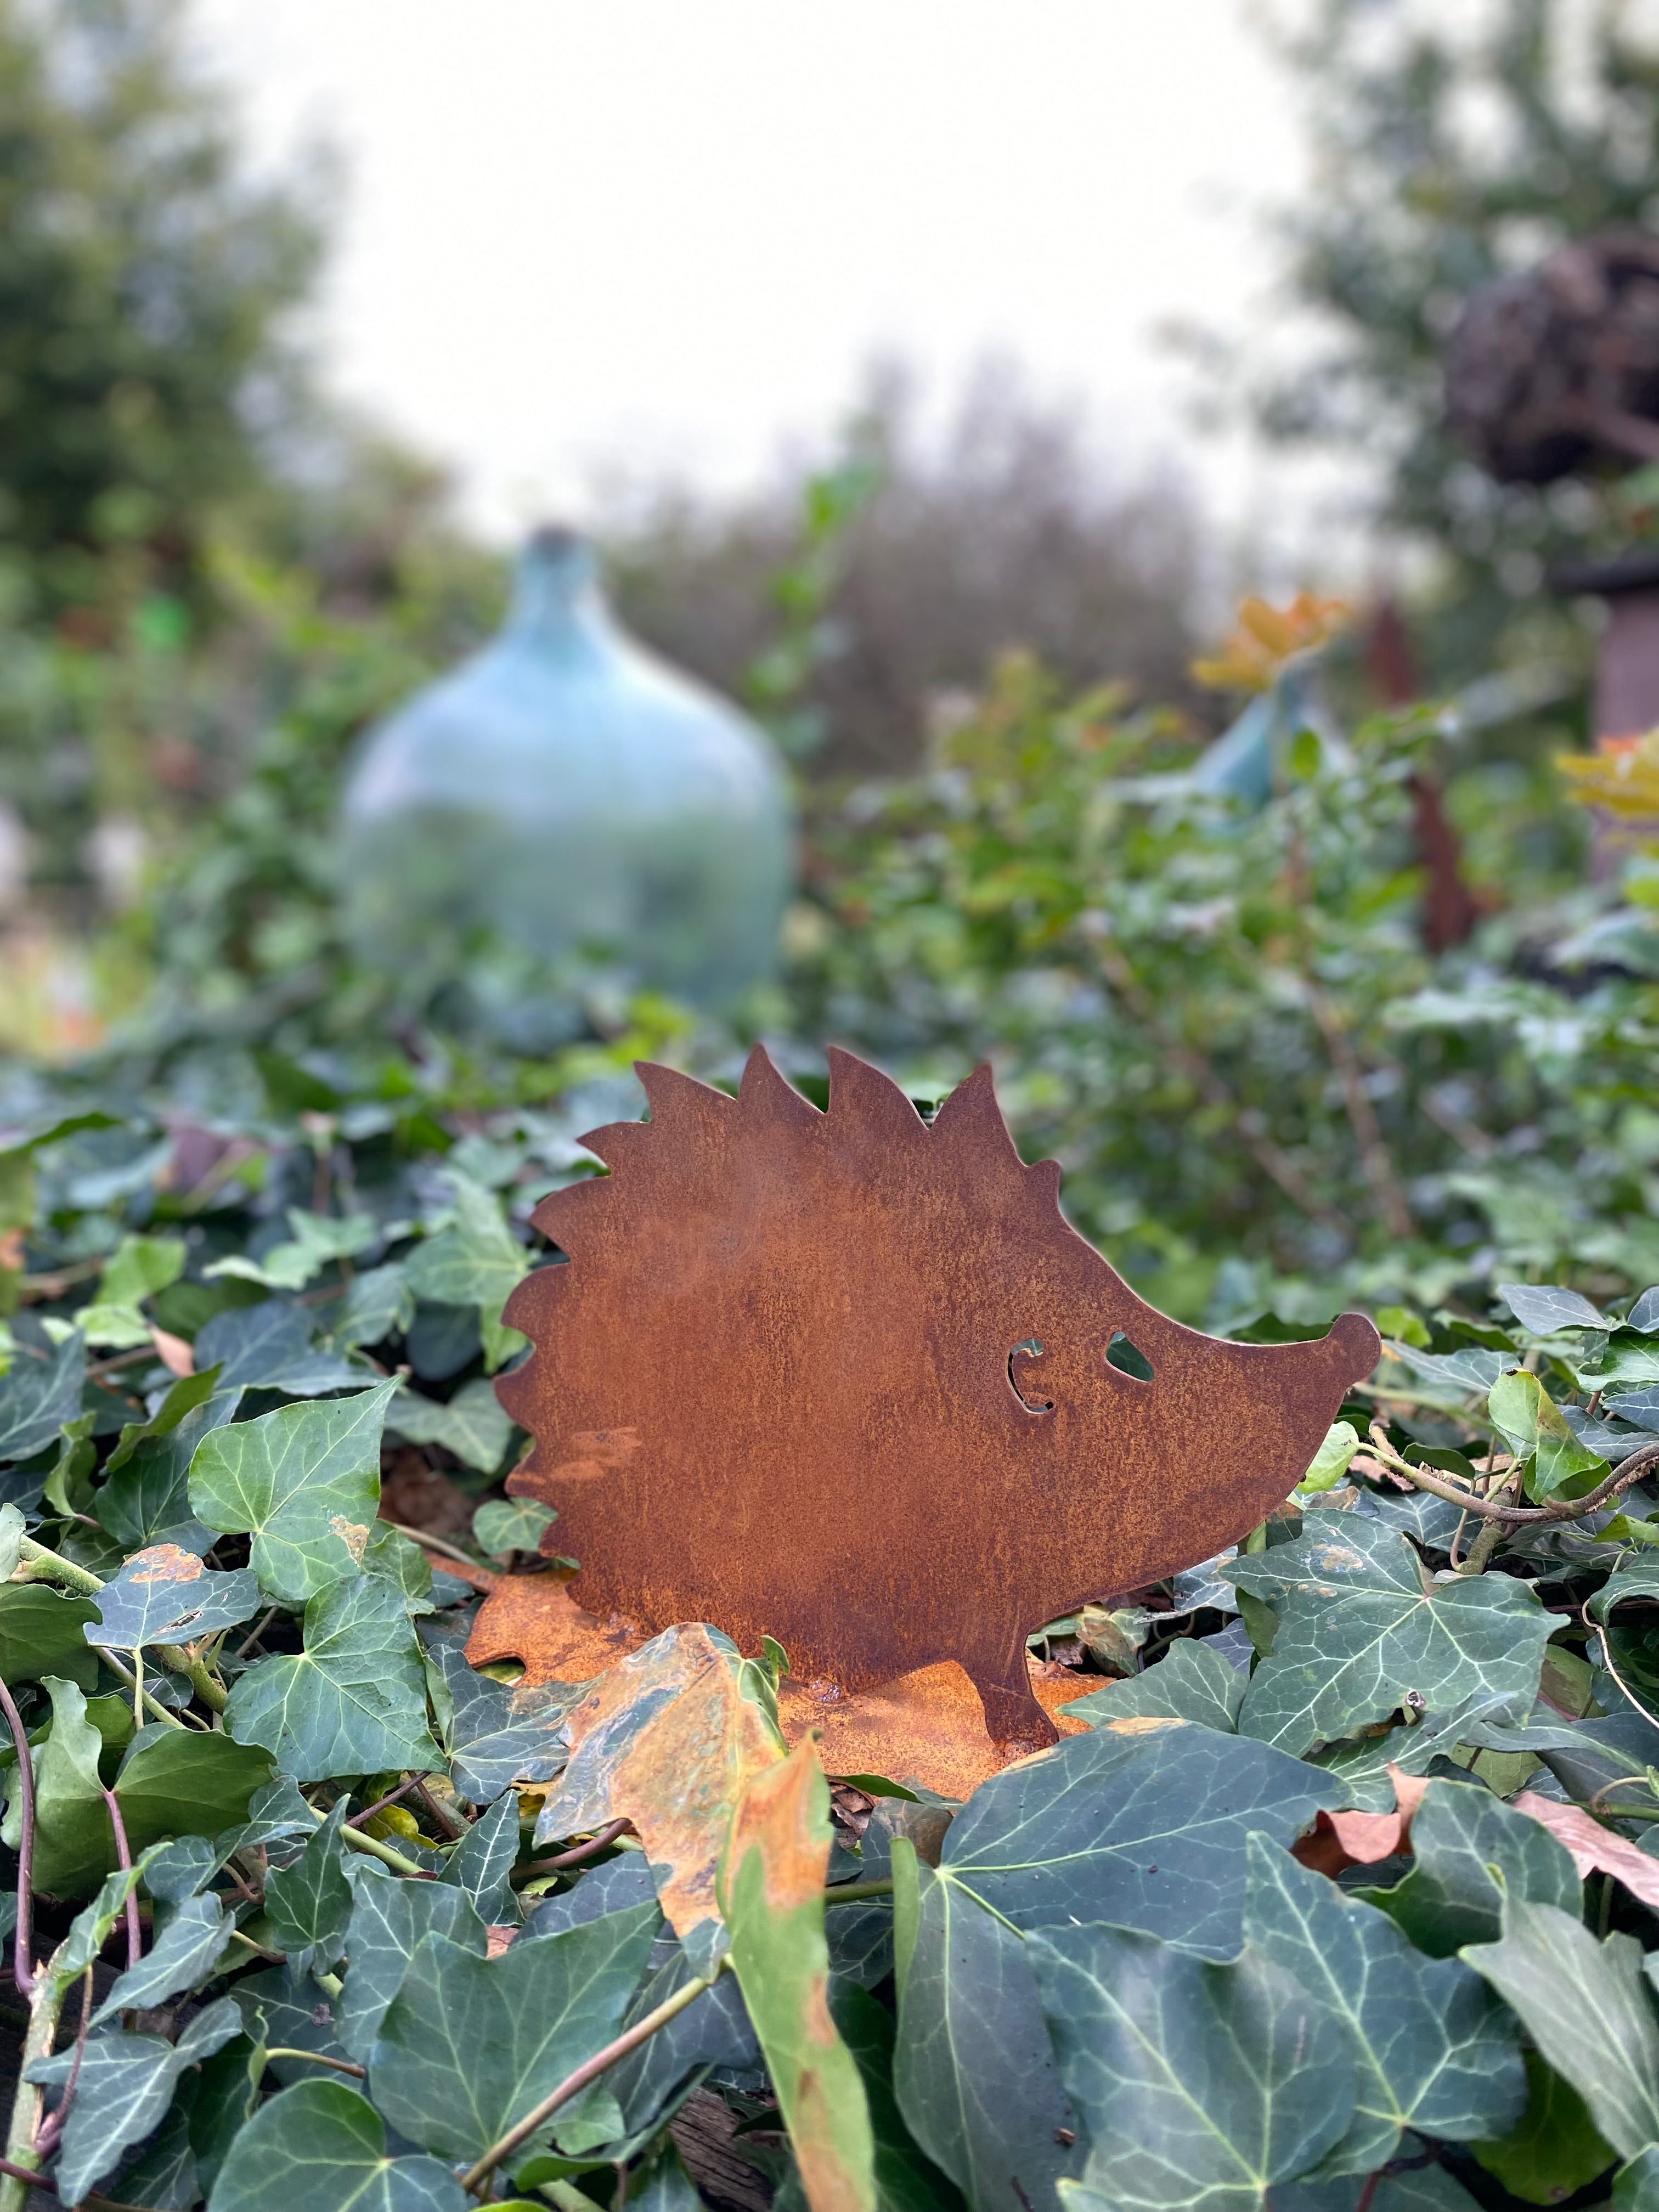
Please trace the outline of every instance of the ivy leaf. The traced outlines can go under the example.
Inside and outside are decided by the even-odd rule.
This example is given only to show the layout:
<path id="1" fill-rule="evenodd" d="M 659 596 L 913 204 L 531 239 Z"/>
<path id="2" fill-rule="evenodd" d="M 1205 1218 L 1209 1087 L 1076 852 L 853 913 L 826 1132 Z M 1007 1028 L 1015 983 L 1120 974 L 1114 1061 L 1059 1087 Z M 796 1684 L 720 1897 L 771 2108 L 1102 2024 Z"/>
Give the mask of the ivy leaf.
<path id="1" fill-rule="evenodd" d="M 271 1779 L 270 1759 L 263 1751 L 240 1744 L 219 1731 L 187 1731 L 155 1723 L 137 1732 L 126 1749 L 114 1789 L 134 1851 L 163 1838 L 197 1835 L 213 1837 L 247 1819 L 251 1798 Z"/>
<path id="2" fill-rule="evenodd" d="M 508 1879 L 517 1857 L 520 1838 L 518 1801 L 509 1790 L 468 1830 L 451 1852 L 439 1879 L 441 1883 L 460 1887 L 484 1923 L 497 1925 L 519 1917 L 516 1900 L 512 1896 Z"/>
<path id="3" fill-rule="evenodd" d="M 545 1800 L 534 1832 L 538 1844 L 593 1831 L 616 1817 L 632 1820 L 658 1877 L 663 1911 L 683 1941 L 696 1926 L 719 1920 L 714 1878 L 734 1808 L 752 1778 L 784 1758 L 775 1714 L 760 1696 L 754 1670 L 722 1632 L 701 1624 L 671 1628 L 607 1670 L 571 1711 L 568 1725 L 572 1750 L 560 1787 Z"/>
<path id="4" fill-rule="evenodd" d="M 1478 2162 L 1513 2195 L 1534 2204 L 1558 2204 L 1589 2184 L 1614 2162 L 1614 2153 L 1598 2134 L 1581 2096 L 1534 2051 L 1524 2052 L 1528 2100 L 1520 2120 L 1501 2137 L 1474 2142 L 1471 2146 Z"/>
<path id="5" fill-rule="evenodd" d="M 354 1259 L 380 1240 L 380 1230 L 374 1216 L 362 1212 L 339 1217 L 323 1217 L 294 1206 L 286 1210 L 291 1238 L 270 1249 L 260 1261 L 244 1254 L 231 1255 L 203 1270 L 205 1280 L 228 1277 L 252 1281 L 272 1289 L 299 1291 L 327 1266 L 342 1259 Z"/>
<path id="6" fill-rule="evenodd" d="M 147 1852 L 136 1863 L 107 1875 L 94 1899 L 76 1915 L 64 1944 L 52 1957 L 49 1971 L 61 1996 L 99 1957 L 137 1884 L 147 1875 L 154 1856 Z"/>
<path id="7" fill-rule="evenodd" d="M 1469 1969 L 1453 1959 L 1425 1960 L 1388 1917 L 1364 1904 L 1350 1904 L 1334 1884 L 1256 1836 L 1251 1838 L 1244 1925 L 1245 1945 L 1284 1969 L 1333 2014 L 1346 2033 L 1357 2068 L 1357 2104 L 1348 2130 L 1322 2161 L 1325 2174 L 1370 2173 L 1395 2157 L 1406 2128 L 1455 2142 L 1503 2131 L 1525 2108 L 1524 2075 L 1512 2017 Z"/>
<path id="8" fill-rule="evenodd" d="M 1498 1284 L 1498 1294 L 1504 1299 L 1523 1329 L 1532 1335 L 1543 1338 L 1565 1330 L 1609 1330 L 1614 1325 L 1580 1293 L 1560 1286 L 1542 1286 L 1513 1283 Z"/>
<path id="9" fill-rule="evenodd" d="M 179 1992 L 192 1989 L 214 1973 L 229 1947 L 236 1923 L 214 1895 L 199 1895 L 185 1899 L 173 1911 L 149 1951 L 138 1963 L 118 1975 L 104 2001 L 92 2017 L 94 2028 L 125 2008 L 153 2008 Z"/>
<path id="10" fill-rule="evenodd" d="M 1419 1950 L 1437 1960 L 1449 1959 L 1468 1944 L 1494 1943 L 1500 1939 L 1505 1896 L 1580 1914 L 1583 1887 L 1570 1853 L 1545 1827 L 1505 1804 L 1480 1785 L 1437 1778 L 1430 1783 L 1412 1823 L 1413 1868 L 1389 1891 L 1364 1890 L 1359 1894 L 1389 1917 Z"/>
<path id="11" fill-rule="evenodd" d="M 287 1299 L 272 1298 L 253 1307 L 233 1308 L 210 1318 L 195 1338 L 197 1365 L 220 1364 L 220 1389 L 246 1387 L 280 1389 L 295 1397 L 308 1397 L 358 1384 L 367 1379 L 363 1367 L 312 1346 L 313 1322 L 307 1310 Z"/>
<path id="12" fill-rule="evenodd" d="M 428 1651 L 448 1691 L 452 1715 L 442 1735 L 455 1788 L 475 1804 L 488 1804 L 516 1784 L 533 1784 L 551 1780 L 563 1770 L 568 1756 L 568 1717 L 587 1693 L 587 1684 L 508 1687 L 471 1668 L 459 1646 L 448 1638 L 434 1638 Z"/>
<path id="13" fill-rule="evenodd" d="M 1531 1712 L 1547 1644 L 1555 1624 L 1529 1586 L 1501 1574 L 1427 1583 L 1418 1553 L 1402 1534 L 1356 1515 L 1343 1515 L 1340 1528 L 1308 1531 L 1291 1543 L 1236 1559 L 1222 1571 L 1240 1588 L 1273 1604 L 1281 1625 L 1271 1654 L 1255 1668 L 1240 1708 L 1240 1732 L 1298 1753 L 1389 1717 L 1411 1693 L 1433 1711 L 1448 1711 L 1475 1699 L 1506 1701 L 1511 1710 Z"/>
<path id="14" fill-rule="evenodd" d="M 1341 1480 L 1362 1442 L 1357 1430 L 1346 1420 L 1333 1422 L 1316 1455 L 1297 1486 L 1299 1492 L 1316 1493 L 1330 1491 Z"/>
<path id="15" fill-rule="evenodd" d="M 475 1510 L 472 1523 L 473 1540 L 488 1556 L 503 1559 L 514 1552 L 538 1552 L 543 1534 L 556 1517 L 554 1510 L 531 1498 L 503 1498 L 487 1501 Z"/>
<path id="16" fill-rule="evenodd" d="M 331 1966 L 343 1953 L 354 1906 L 352 1887 L 345 1875 L 340 1832 L 347 1813 L 347 1800 L 342 1796 L 289 1867 L 270 1872 L 264 1887 L 264 1900 L 276 1944 L 288 1957 L 290 1971 L 296 1975 Z"/>
<path id="17" fill-rule="evenodd" d="M 511 1233 L 495 1194 L 464 1175 L 451 1170 L 454 1208 L 453 1223 L 417 1247 L 405 1263 L 405 1280 L 416 1298 L 438 1304 L 477 1310 L 488 1367 L 493 1371 L 525 1340 L 518 1331 L 505 1328 L 500 1317 L 507 1297 L 530 1268 L 529 1255 Z"/>
<path id="18" fill-rule="evenodd" d="M 386 1581 L 399 1590 L 408 1612 L 413 1616 L 433 1612 L 433 1574 L 430 1561 L 418 1545 L 386 1521 L 375 1519 L 362 1552 L 362 1570 L 367 1575 Z"/>
<path id="19" fill-rule="evenodd" d="M 1283 1969 L 1248 1948 L 1232 1964 L 1210 1963 L 1143 1934 L 1099 1925 L 1066 1930 L 1062 1948 L 1039 1934 L 1028 1945 L 1066 2087 L 1086 2121 L 1090 2152 L 1080 2179 L 1064 2191 L 1073 2212 L 1128 2203 L 1146 2211 L 1266 2212 L 1273 2185 L 1308 2172 L 1344 2136 L 1355 2106 L 1355 2068 L 1340 2023 Z"/>
<path id="20" fill-rule="evenodd" d="M 967 1893 L 919 1861 L 908 1839 L 892 1842 L 898 2018 L 893 2065 L 894 2091 L 904 2120 L 919 2146 L 963 2191 L 975 2212 L 1019 2212 L 1054 2202 L 1054 2185 L 1081 2166 L 1076 2119 L 1061 2088 L 1025 1941 Z"/>
<path id="21" fill-rule="evenodd" d="M 241 1674 L 231 1689 L 224 1718 L 229 1735 L 237 1743 L 262 1745 L 274 1754 L 279 1769 L 296 1782 L 394 1771 L 430 1771 L 442 1763 L 427 1729 L 424 1678 L 415 1637 L 401 1594 L 391 1583 L 364 1577 L 324 1589 L 306 1607 L 301 1654 L 271 1656 Z"/>
<path id="22" fill-rule="evenodd" d="M 441 1935 L 471 1954 L 483 1959 L 487 1950 L 487 1930 L 465 1890 L 435 1882 L 401 1879 L 366 1872 L 358 1877 L 345 1947 L 350 1962 L 338 2008 L 338 2040 L 355 2059 L 366 2060 L 375 2041 L 382 2019 L 416 1949 L 428 1935 Z"/>
<path id="23" fill-rule="evenodd" d="M 1535 1375 L 1516 1369 L 1500 1376 L 1489 1393 L 1488 1410 L 1493 1424 L 1519 1460 L 1530 1462 L 1526 1480 L 1527 1494 L 1535 1499 L 1547 1498 L 1575 1483 L 1589 1486 L 1580 1480 L 1606 1474 L 1607 1462 L 1580 1442 Z"/>
<path id="24" fill-rule="evenodd" d="M 248 1569 L 216 1573 L 207 1569 L 202 1559 L 174 1544 L 163 1544 L 144 1548 L 129 1559 L 114 1579 L 106 1583 L 95 1601 L 100 1617 L 99 1625 L 88 1624 L 85 1633 L 88 1643 L 130 1651 L 145 1645 L 193 1642 L 252 1619 L 262 1604 L 257 1577 Z"/>
<path id="25" fill-rule="evenodd" d="M 1460 1955 L 1510 2003 L 1545 2060 L 1579 2092 L 1601 2135 L 1626 2159 L 1659 2140 L 1659 2027 L 1642 1970 L 1642 1948 L 1631 1937 L 1616 1934 L 1600 1944 L 1578 1919 L 1555 1906 L 1507 1898 L 1500 1942 L 1468 1946 Z"/>
<path id="26" fill-rule="evenodd" d="M 95 1887 L 113 1860 L 112 1834 L 100 1784 L 98 1764 L 102 1739 L 86 1715 L 86 1699 L 79 1686 L 58 1676 L 42 1678 L 52 1706 L 52 1727 L 47 1740 L 34 1752 L 35 1819 L 35 1885 L 52 1894 L 82 1896 Z M 15 1851 L 21 1842 L 21 1810 L 15 1767 L 9 1778 L 9 1796 L 0 1837 Z"/>
<path id="27" fill-rule="evenodd" d="M 736 1809 L 720 1876 L 719 1900 L 731 1935 L 731 1958 L 782 2115 L 807 2201 L 855 2212 L 875 2212 L 874 2144 L 866 2094 L 856 2063 L 835 2029 L 827 2005 L 829 1967 L 823 1897 L 831 1840 L 829 1791 L 810 1735 L 783 1761 L 751 1778 Z"/>
<path id="28" fill-rule="evenodd" d="M 979 1786 L 945 1834 L 939 1871 L 1021 1929 L 1103 1920 L 1159 1935 L 1207 1956 L 1230 1957 L 1238 1948 L 1248 1838 L 1257 1832 L 1288 1846 L 1321 1809 L 1344 1804 L 1346 1793 L 1316 1770 L 1261 1744 L 1178 1722 L 1148 1735 L 1124 1737 L 1103 1730 L 1068 1738 L 1038 1758 L 1018 1763 Z"/>
<path id="29" fill-rule="evenodd" d="M 278 2047 L 341 2061 L 347 2057 L 336 2036 L 335 1999 L 309 1975 L 295 1980 L 283 1966 L 238 1980 L 230 1993 L 240 2010 L 244 2033 L 261 2048 Z M 283 2084 L 317 2079 L 318 2069 L 303 2058 L 278 2057 L 269 2062 L 270 2069 Z"/>
<path id="30" fill-rule="evenodd" d="M 402 1264 L 392 1262 L 358 1273 L 337 1304 L 331 1308 L 326 1334 L 332 1345 L 346 1350 L 380 1343 L 390 1336 L 405 1334 L 414 1316 L 415 1301 L 406 1285 Z"/>
<path id="31" fill-rule="evenodd" d="M 1127 1677 L 1060 1708 L 1063 1714 L 1097 1729 L 1115 1729 L 1125 1734 L 1144 1732 L 1132 1724 L 1146 1721 L 1181 1720 L 1233 1734 L 1248 1678 L 1220 1655 L 1192 1638 L 1181 1638 L 1170 1645 L 1160 1660 L 1138 1675 Z"/>
<path id="32" fill-rule="evenodd" d="M 48 1354 L 40 1357 L 21 1344 L 0 1380 L 0 1464 L 32 1458 L 55 1443 L 64 1423 L 79 1416 L 85 1364 L 84 1339 L 74 1331 Z"/>
<path id="33" fill-rule="evenodd" d="M 429 1934 L 419 1945 L 385 2014 L 369 2061 L 370 2094 L 387 2119 L 411 2140 L 446 2160 L 471 2161 L 540 2101 L 587 2057 L 614 2038 L 649 1955 L 658 1914 L 653 1906 L 584 1923 L 555 1936 L 520 1938 L 495 1960 L 477 1958 L 441 1934 Z"/>
<path id="34" fill-rule="evenodd" d="M 41 1678 L 47 1673 L 84 1674 L 82 1687 L 92 1688 L 96 1678 L 96 1661 L 87 1650 L 86 1628 L 97 1621 L 98 1607 L 91 1598 L 64 1596 L 46 1584 L 26 1583 L 0 1586 L 0 1674 L 9 1685 Z"/>
<path id="35" fill-rule="evenodd" d="M 115 1349 L 132 1348 L 150 1342 L 150 1326 L 139 1310 L 144 1300 L 171 1285 L 183 1271 L 187 1251 L 182 1238 L 130 1235 L 124 1237 L 103 1267 L 95 1298 L 75 1316 L 77 1326 L 88 1344 Z"/>
<path id="36" fill-rule="evenodd" d="M 285 1406 L 260 1419 L 213 1431 L 199 1444 L 189 1474 L 191 1510 L 213 1530 L 252 1534 L 250 1563 L 268 1596 L 296 1604 L 358 1573 L 363 1547 L 378 1511 L 380 1439 L 387 1402 L 398 1386 L 390 1380 L 374 1389 L 337 1401 Z"/>
<path id="37" fill-rule="evenodd" d="M 171 1385 L 155 1410 L 143 1423 L 127 1423 L 121 1428 L 117 1445 L 105 1463 L 104 1471 L 106 1477 L 125 1466 L 140 1443 L 170 1435 L 188 1414 L 209 1401 L 217 1387 L 217 1370 L 210 1368 L 180 1377 Z"/>
<path id="38" fill-rule="evenodd" d="M 96 1494 L 91 1510 L 107 1533 L 130 1552 L 164 1540 L 204 1552 L 210 1549 L 216 1533 L 193 1518 L 188 1496 L 188 1471 L 195 1449 L 207 1434 L 233 1420 L 240 1403 L 241 1388 L 217 1388 L 205 1402 L 186 1412 L 170 1432 L 139 1440 L 131 1458 L 112 1472 Z"/>
<path id="39" fill-rule="evenodd" d="M 494 1385 L 480 1377 L 465 1386 L 447 1403 L 424 1397 L 404 1385 L 392 1400 L 387 1413 L 387 1427 L 414 1444 L 436 1443 L 453 1453 L 463 1463 L 485 1474 L 493 1474 L 499 1467 L 512 1438 L 514 1426 L 495 1396 Z"/>
<path id="40" fill-rule="evenodd" d="M 211 2199 L 212 2212 L 464 2212 L 468 2203 L 453 2173 L 434 2159 L 420 2155 L 388 2156 L 384 2124 L 368 2100 L 343 2083 L 309 2079 L 283 2090 L 257 2111 L 236 2137 L 219 2171 Z"/>
<path id="41" fill-rule="evenodd" d="M 198 2014 L 172 2045 L 158 2036 L 112 2032 L 89 2038 L 82 2054 L 76 2096 L 66 2122 L 56 2178 L 61 2202 L 73 2205 L 117 2165 L 125 2148 L 148 2136 L 163 2117 L 178 2080 L 185 2069 L 213 2053 L 240 2032 L 236 2007 L 226 1997 Z M 76 2059 L 72 2049 L 28 2066 L 25 2078 L 41 2086 L 63 2087 Z"/>

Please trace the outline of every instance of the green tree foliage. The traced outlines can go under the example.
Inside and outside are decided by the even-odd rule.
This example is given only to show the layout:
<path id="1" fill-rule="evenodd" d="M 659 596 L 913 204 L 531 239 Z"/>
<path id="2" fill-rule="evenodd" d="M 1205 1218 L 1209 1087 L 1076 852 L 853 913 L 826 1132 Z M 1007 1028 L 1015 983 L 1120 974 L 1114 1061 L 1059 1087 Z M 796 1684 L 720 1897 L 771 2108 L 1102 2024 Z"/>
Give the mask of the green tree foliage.
<path id="1" fill-rule="evenodd" d="M 1261 422 L 1276 437 L 1358 459 L 1376 471 L 1377 523 L 1440 557 L 1434 616 L 1420 633 L 1436 684 L 1485 674 L 1504 647 L 1584 655 L 1571 623 L 1537 599 L 1547 561 L 1598 544 L 1613 516 L 1606 488 L 1575 479 L 1547 490 L 1494 484 L 1449 435 L 1443 414 L 1441 362 L 1445 341 L 1468 294 L 1491 279 L 1529 266 L 1560 241 L 1610 226 L 1653 223 L 1659 161 L 1659 52 L 1650 21 L 1626 4 L 1583 9 L 1568 0 L 1513 0 L 1500 8 L 1437 9 L 1392 0 L 1366 8 L 1321 0 L 1279 47 L 1297 77 L 1312 152 L 1311 188 L 1279 216 L 1283 290 L 1310 314 L 1277 366 L 1261 363 L 1256 392 Z"/>
<path id="2" fill-rule="evenodd" d="M 292 186 L 254 185 L 243 173 L 225 103 L 191 66 L 177 0 L 10 0 L 0 15 L 0 533 L 27 556 L 53 601 L 95 601 L 100 564 L 112 550 L 142 549 L 166 576 L 190 577 L 215 506 L 247 489 L 261 472 L 260 422 L 274 428 L 290 368 L 281 323 L 310 283 L 320 242 L 316 223 Z"/>

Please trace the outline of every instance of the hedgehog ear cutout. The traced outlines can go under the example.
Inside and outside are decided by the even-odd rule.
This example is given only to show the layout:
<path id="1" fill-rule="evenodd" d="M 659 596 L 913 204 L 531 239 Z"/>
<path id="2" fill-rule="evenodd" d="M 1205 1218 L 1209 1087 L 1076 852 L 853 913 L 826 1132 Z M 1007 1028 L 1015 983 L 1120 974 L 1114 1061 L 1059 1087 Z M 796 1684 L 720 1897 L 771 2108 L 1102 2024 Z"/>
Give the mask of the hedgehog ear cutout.
<path id="1" fill-rule="evenodd" d="M 830 1078 L 829 1117 L 831 1122 L 854 1123 L 860 1130 L 890 1144 L 906 1143 L 926 1133 L 926 1126 L 904 1091 L 880 1070 L 842 1048 L 831 1045 L 828 1051 Z"/>
<path id="2" fill-rule="evenodd" d="M 579 1137 L 576 1141 L 613 1171 L 632 1157 L 646 1139 L 650 1125 L 641 1121 L 622 1121 L 602 1126 Z"/>
<path id="3" fill-rule="evenodd" d="M 806 1130 L 818 1125 L 823 1119 L 816 1108 L 787 1082 L 771 1060 L 763 1045 L 757 1043 L 746 1061 L 738 1092 L 739 1103 L 751 1120 Z"/>
<path id="4" fill-rule="evenodd" d="M 1003 1172 L 1023 1166 L 996 1099 L 991 1065 L 982 1062 L 949 1095 L 938 1109 L 932 1125 L 933 1134 L 958 1146 L 972 1148 L 984 1170 Z"/>
<path id="5" fill-rule="evenodd" d="M 689 1132 L 710 1127 L 720 1111 L 730 1108 L 733 1102 L 724 1093 L 665 1066 L 636 1060 L 634 1069 L 646 1091 L 653 1127 Z"/>

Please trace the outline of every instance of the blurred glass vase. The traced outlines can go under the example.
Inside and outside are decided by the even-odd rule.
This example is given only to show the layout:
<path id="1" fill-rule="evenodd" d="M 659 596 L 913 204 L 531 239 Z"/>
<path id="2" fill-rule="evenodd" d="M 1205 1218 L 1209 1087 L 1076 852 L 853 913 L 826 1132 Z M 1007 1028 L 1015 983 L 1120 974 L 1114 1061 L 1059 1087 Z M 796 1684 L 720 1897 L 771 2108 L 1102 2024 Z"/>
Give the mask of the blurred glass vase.
<path id="1" fill-rule="evenodd" d="M 588 544 L 564 530 L 540 530 L 520 556 L 511 614 L 498 637 L 454 672 L 421 692 L 368 734 L 346 782 L 342 842 L 349 928 L 361 957 L 412 992 L 459 983 L 471 1012 L 530 1046 L 568 1029 L 568 1013 L 595 971 L 716 1009 L 775 971 L 781 915 L 792 884 L 793 822 L 785 778 L 766 737 L 728 704 L 646 653 L 621 631 L 608 611 Z"/>

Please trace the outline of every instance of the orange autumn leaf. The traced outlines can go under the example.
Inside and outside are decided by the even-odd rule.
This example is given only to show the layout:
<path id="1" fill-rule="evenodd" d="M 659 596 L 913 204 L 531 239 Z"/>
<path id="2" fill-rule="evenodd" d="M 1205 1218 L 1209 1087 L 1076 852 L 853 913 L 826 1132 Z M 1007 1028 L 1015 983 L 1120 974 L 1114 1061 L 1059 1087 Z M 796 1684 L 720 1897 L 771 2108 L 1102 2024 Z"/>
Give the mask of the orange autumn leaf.
<path id="1" fill-rule="evenodd" d="M 1235 627 L 1218 654 L 1193 661 L 1190 670 L 1196 680 L 1209 689 L 1260 691 L 1268 688 L 1287 661 L 1323 646 L 1344 625 L 1352 611 L 1343 600 L 1322 598 L 1304 589 L 1282 610 L 1254 595 L 1241 602 Z"/>

